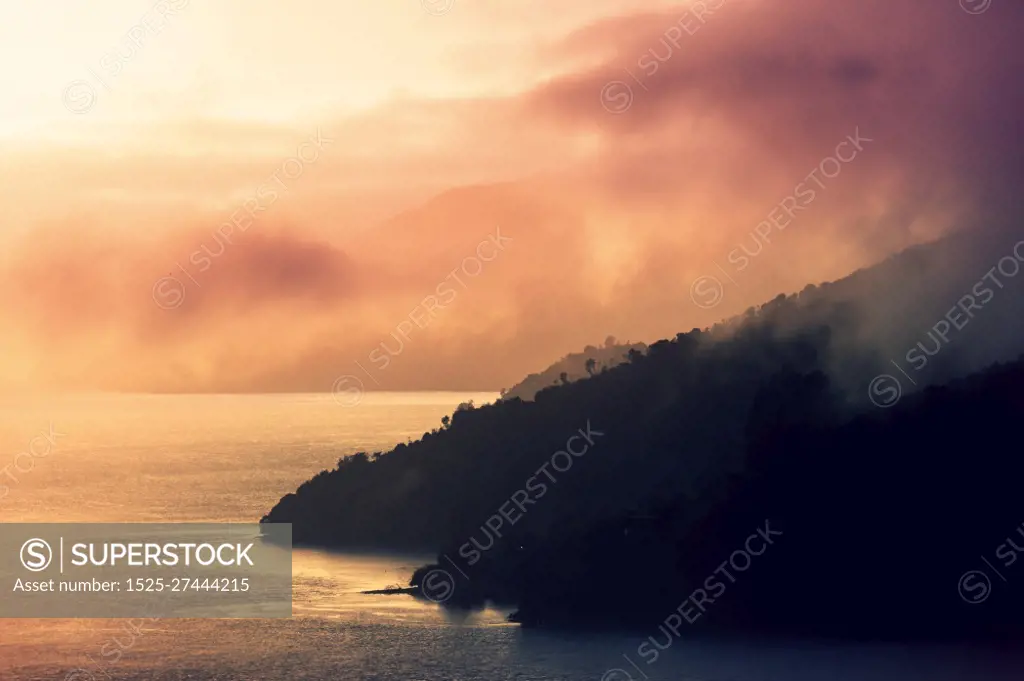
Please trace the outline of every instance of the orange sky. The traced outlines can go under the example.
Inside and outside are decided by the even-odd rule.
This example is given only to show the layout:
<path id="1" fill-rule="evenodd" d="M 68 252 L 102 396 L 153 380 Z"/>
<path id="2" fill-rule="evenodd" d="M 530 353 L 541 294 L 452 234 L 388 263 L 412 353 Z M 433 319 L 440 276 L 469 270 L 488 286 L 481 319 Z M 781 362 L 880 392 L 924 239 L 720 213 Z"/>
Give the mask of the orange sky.
<path id="1" fill-rule="evenodd" d="M 1019 218 L 1022 6 L 994 0 L 984 13 L 970 14 L 955 0 L 709 0 L 695 4 L 660 1 L 306 0 L 284 3 L 107 0 L 88 4 L 41 0 L 0 5 L 0 51 L 4 59 L 4 95 L 0 100 L 0 177 L 5 195 L 0 266 L 0 387 L 7 389 L 250 390 L 328 390 L 339 376 L 361 372 L 369 388 L 496 389 L 608 335 L 648 341 L 714 322 L 782 292 L 843 275 L 909 245 L 959 229 Z M 782 228 L 769 225 L 810 172 L 858 130 L 866 141 Z M 489 262 L 468 260 L 497 230 L 506 238 Z M 725 288 L 710 298 L 691 295 L 695 280 L 712 275 Z M 764 242 L 741 270 L 736 249 Z M 427 297 L 445 300 L 423 317 Z"/>

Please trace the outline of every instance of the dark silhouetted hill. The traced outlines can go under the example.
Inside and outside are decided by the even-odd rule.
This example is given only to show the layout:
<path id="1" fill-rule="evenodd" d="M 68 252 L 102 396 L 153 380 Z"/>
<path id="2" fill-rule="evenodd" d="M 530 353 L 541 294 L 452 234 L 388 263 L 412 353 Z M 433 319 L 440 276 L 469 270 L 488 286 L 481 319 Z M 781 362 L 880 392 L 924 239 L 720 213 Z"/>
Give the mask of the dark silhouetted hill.
<path id="1" fill-rule="evenodd" d="M 1010 449 L 1021 410 L 1021 364 L 996 368 L 950 387 L 928 389 L 1021 353 L 1023 275 L 976 287 L 1015 244 L 954 238 L 906 252 L 845 279 L 778 298 L 722 324 L 654 343 L 622 364 L 539 390 L 534 401 L 507 398 L 496 404 L 457 410 L 443 426 L 383 454 L 351 456 L 283 498 L 263 521 L 291 522 L 295 542 L 337 547 L 438 550 L 438 564 L 418 570 L 412 583 L 448 607 L 476 607 L 488 600 L 518 605 L 522 623 L 656 626 L 700 586 L 717 594 L 693 626 L 800 631 L 849 636 L 969 636 L 992 626 L 1017 632 L 1003 606 L 968 606 L 957 594 L 957 579 L 999 538 L 1024 522 L 1024 506 L 1011 491 L 1023 472 Z M 723 593 L 703 580 L 765 522 L 785 534 Z M 971 316 L 954 332 L 939 323 L 972 295 Z M 916 346 L 931 349 L 922 368 L 907 359 Z M 884 374 L 888 390 L 875 390 L 875 377 Z"/>

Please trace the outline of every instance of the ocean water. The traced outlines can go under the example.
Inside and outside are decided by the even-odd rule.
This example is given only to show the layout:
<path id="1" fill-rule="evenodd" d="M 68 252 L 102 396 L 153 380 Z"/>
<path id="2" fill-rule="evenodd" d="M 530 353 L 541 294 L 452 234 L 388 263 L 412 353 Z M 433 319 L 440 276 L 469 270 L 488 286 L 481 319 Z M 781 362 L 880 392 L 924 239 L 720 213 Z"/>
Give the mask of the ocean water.
<path id="1" fill-rule="evenodd" d="M 505 621 L 506 612 L 493 609 L 456 616 L 407 596 L 370 596 L 359 592 L 407 582 L 413 570 L 432 556 L 350 554 L 300 549 L 293 556 L 294 617 L 286 620 L 158 620 L 133 630 L 125 620 L 0 619 L 0 680 L 110 681 L 123 680 L 257 681 L 311 679 L 399 681 L 606 681 L 678 679 L 713 681 L 960 681 L 1024 679 L 1024 655 L 956 647 L 737 641 L 677 641 L 650 666 L 635 654 L 642 634 L 577 634 L 525 631 Z M 494 394 L 432 393 L 368 393 L 356 407 L 339 406 L 330 395 L 82 395 L 53 398 L 0 398 L 0 521 L 9 522 L 256 522 L 283 495 L 348 453 L 386 449 L 432 428 L 461 401 L 492 402 Z"/>

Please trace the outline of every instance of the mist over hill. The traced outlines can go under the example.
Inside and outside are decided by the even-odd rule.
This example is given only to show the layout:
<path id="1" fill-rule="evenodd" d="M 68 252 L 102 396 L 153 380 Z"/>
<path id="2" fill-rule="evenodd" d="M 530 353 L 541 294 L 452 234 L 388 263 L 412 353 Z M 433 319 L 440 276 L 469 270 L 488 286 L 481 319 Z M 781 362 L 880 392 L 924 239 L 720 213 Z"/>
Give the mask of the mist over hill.
<path id="1" fill-rule="evenodd" d="M 994 362 L 1012 360 L 1024 350 L 1022 302 L 1024 242 L 995 229 L 983 235 L 965 234 L 911 249 L 843 279 L 779 297 L 706 330 L 694 329 L 628 354 L 627 362 L 540 389 L 532 402 L 512 396 L 491 405 L 461 408 L 420 440 L 383 453 L 357 454 L 312 478 L 270 510 L 264 521 L 293 523 L 295 542 L 327 546 L 439 550 L 439 564 L 424 567 L 413 579 L 426 598 L 443 572 L 447 607 L 476 607 L 490 599 L 520 605 L 520 621 L 532 624 L 593 621 L 645 623 L 662 604 L 659 585 L 683 584 L 692 590 L 694 571 L 740 526 L 788 499 L 784 519 L 795 528 L 819 512 L 829 519 L 865 511 L 853 502 L 887 495 L 871 515 L 873 527 L 898 526 L 937 509 L 936 489 L 923 495 L 925 505 L 907 517 L 899 507 L 916 475 L 948 486 L 973 455 L 968 449 L 971 434 L 1004 433 L 1019 415 L 1020 365 L 996 371 L 939 398 L 911 394 L 962 377 Z M 624 572 L 630 585 L 620 599 L 594 593 L 596 574 L 608 579 L 621 565 L 621 536 L 631 536 L 629 548 L 643 564 Z M 986 471 L 967 492 L 969 499 L 986 496 L 984 485 L 1018 473 L 1001 452 L 986 448 Z M 899 438 L 857 464 L 850 443 L 893 434 Z M 755 609 L 762 624 L 767 612 L 740 598 L 731 616 L 719 615 L 721 627 L 735 627 Z M 944 452 L 942 427 L 959 405 L 970 418 L 955 425 L 957 448 Z M 786 623 L 797 630 L 821 613 L 808 606 Z M 893 630 L 906 634 L 917 620 L 901 610 Z M 972 517 L 987 522 L 1010 509 L 990 505 Z M 879 412 L 903 401 L 897 420 L 878 423 Z M 841 609 L 856 604 L 829 591 L 824 601 Z M 930 448 L 931 458 L 912 452 L 914 437 Z M 919 607 L 926 592 L 914 592 L 904 607 Z M 953 632 L 948 618 L 932 634 Z M 794 542 L 820 542 L 816 535 L 806 533 Z"/>

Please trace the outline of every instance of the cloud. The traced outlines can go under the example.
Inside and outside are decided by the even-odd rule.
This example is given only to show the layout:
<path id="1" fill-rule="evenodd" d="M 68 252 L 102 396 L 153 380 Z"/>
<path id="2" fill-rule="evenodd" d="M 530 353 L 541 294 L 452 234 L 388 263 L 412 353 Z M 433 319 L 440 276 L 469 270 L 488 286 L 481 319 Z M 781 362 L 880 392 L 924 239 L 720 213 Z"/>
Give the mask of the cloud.
<path id="1" fill-rule="evenodd" d="M 462 289 L 455 300 L 411 333 L 401 355 L 376 377 L 384 388 L 496 389 L 606 336 L 649 341 L 706 324 L 807 283 L 837 278 L 907 246 L 960 230 L 1019 227 L 1022 141 L 1016 130 L 1024 107 L 1018 81 L 1024 57 L 1016 47 L 1024 19 L 1024 7 L 996 2 L 984 15 L 967 15 L 955 2 L 706 0 L 702 9 L 636 10 L 613 16 L 606 7 L 565 31 L 562 39 L 518 44 L 534 78 L 517 90 L 443 99 L 399 95 L 372 110 L 323 123 L 337 141 L 251 229 L 225 246 L 213 232 L 309 133 L 281 126 L 191 120 L 160 129 L 159 144 L 147 146 L 144 129 L 131 133 L 140 149 L 115 155 L 49 147 L 28 163 L 24 149 L 0 168 L 0 178 L 22 198 L 8 209 L 18 219 L 0 273 L 0 318 L 13 331 L 3 347 L 9 358 L 0 373 L 10 383 L 145 390 L 324 390 L 384 342 L 394 344 L 394 329 L 498 227 L 514 241 Z M 871 140 L 785 229 L 773 229 L 742 273 L 728 259 L 738 248 L 758 248 L 757 228 L 838 145 L 857 131 Z M 689 297 L 693 279 L 725 269 L 733 276 L 722 305 L 702 310 Z M 170 275 L 185 288 L 181 304 L 163 310 L 153 299 L 155 282 Z M 613 80 L 630 87 L 629 108 L 613 113 L 601 95 Z M 507 43 L 487 54 L 512 58 Z"/>

